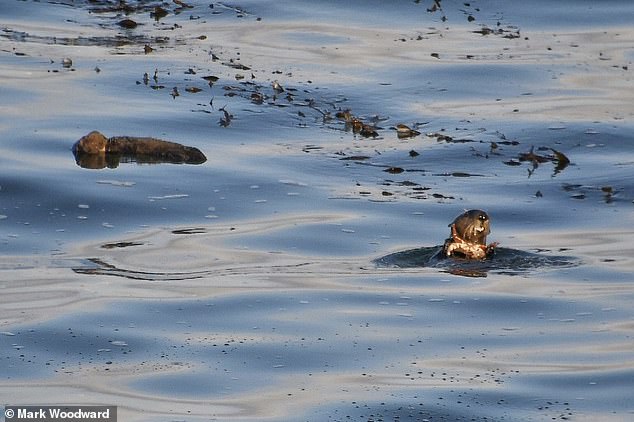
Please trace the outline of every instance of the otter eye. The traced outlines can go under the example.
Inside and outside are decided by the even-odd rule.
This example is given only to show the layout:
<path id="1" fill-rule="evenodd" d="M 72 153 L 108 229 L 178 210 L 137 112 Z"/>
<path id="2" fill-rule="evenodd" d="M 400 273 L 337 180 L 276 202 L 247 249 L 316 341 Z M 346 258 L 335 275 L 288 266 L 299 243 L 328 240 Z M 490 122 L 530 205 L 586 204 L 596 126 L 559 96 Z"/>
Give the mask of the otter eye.
<path id="1" fill-rule="evenodd" d="M 481 221 L 485 221 L 487 220 L 487 216 L 483 214 L 479 215 L 478 217 Z"/>

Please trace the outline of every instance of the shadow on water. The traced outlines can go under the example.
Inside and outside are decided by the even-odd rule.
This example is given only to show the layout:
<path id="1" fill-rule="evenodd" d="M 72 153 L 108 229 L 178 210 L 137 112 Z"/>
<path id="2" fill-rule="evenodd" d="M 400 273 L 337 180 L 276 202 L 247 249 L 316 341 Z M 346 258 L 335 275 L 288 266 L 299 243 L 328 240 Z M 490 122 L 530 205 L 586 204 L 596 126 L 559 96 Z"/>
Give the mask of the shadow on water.
<path id="1" fill-rule="evenodd" d="M 554 268 L 569 268 L 579 265 L 579 260 L 573 257 L 567 256 L 545 255 L 508 248 L 496 248 L 493 256 L 484 260 L 474 260 L 455 258 L 446 258 L 441 255 L 442 246 L 415 248 L 386 255 L 373 261 L 378 267 L 387 268 L 418 268 L 423 267 L 438 268 L 451 274 L 472 277 L 486 277 L 489 272 L 510 275 L 520 275 L 535 270 Z"/>

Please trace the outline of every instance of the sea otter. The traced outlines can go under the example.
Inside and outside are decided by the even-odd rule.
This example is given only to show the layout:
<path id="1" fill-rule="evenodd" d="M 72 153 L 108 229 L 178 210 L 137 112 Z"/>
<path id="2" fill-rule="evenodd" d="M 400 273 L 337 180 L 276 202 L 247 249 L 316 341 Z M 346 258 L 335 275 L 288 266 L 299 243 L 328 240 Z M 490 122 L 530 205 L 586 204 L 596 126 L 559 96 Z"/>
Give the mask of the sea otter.
<path id="1" fill-rule="evenodd" d="M 160 163 L 165 162 L 179 164 L 203 164 L 206 160 L 205 156 L 198 148 L 186 146 L 176 143 L 148 137 L 141 137 L 119 136 L 108 138 L 98 131 L 93 131 L 80 139 L 74 144 L 72 149 L 78 164 L 83 167 L 96 169 L 106 167 L 113 168 L 117 167 L 121 159 L 143 163 Z"/>
<path id="2" fill-rule="evenodd" d="M 485 211 L 479 210 L 469 210 L 458 216 L 449 226 L 451 229 L 451 234 L 449 238 L 445 240 L 442 251 L 444 256 L 449 257 L 456 257 L 470 259 L 483 259 L 492 256 L 497 243 L 486 245 L 486 238 L 490 231 L 490 220 L 488 215 Z"/>

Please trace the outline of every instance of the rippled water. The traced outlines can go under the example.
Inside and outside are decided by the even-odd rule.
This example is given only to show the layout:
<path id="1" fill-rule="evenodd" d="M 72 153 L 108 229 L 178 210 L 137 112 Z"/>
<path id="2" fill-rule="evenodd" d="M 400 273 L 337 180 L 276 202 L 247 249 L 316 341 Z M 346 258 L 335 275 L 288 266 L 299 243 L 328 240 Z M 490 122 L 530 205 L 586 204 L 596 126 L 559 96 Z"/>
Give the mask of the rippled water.
<path id="1" fill-rule="evenodd" d="M 183 7 L 171 2 L 119 1 L 7 1 L 0 16 L 0 287 L 0 394 L 6 403 L 117 404 L 121 419 L 142 421 L 207 420 L 343 421 L 414 420 L 631 420 L 634 352 L 632 211 L 634 195 L 632 48 L 631 5 L 626 2 L 525 2 L 520 5 L 489 1 L 448 4 L 433 12 L 433 2 L 330 2 L 242 1 L 234 4 L 192 0 Z M 118 167 L 95 170 L 78 167 L 70 149 L 74 142 L 94 129 L 108 136 L 151 136 L 197 147 L 208 157 L 202 165 L 120 163 Z M 454 217 L 469 208 L 485 209 L 493 219 L 490 240 L 501 244 L 492 260 L 473 262 L 434 259 Z M 336 116 L 346 109 L 377 132 L 365 138 Z M 397 138 L 396 124 L 406 124 L 422 133 L 414 138 Z M 118 23 L 130 18 L 140 25 L 127 30 Z M 285 92 L 272 89 L 277 80 Z"/>

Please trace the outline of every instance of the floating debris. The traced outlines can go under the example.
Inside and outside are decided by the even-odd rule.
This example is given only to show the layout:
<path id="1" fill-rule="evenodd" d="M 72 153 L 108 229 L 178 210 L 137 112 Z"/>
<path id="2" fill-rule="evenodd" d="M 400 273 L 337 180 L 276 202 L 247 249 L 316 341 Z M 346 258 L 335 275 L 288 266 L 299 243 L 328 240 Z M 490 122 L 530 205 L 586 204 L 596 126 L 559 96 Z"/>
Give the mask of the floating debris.
<path id="1" fill-rule="evenodd" d="M 420 135 L 420 132 L 413 129 L 404 124 L 399 124 L 396 126 L 397 134 L 398 138 L 411 138 Z"/>
<path id="2" fill-rule="evenodd" d="M 172 0 L 173 2 L 174 3 L 182 8 L 185 8 L 190 9 L 194 7 L 194 6 L 188 4 L 183 2 L 184 1 L 178 0 Z"/>
<path id="3" fill-rule="evenodd" d="M 236 63 L 232 60 L 231 58 L 229 62 L 223 62 L 222 65 L 226 66 L 239 70 L 251 70 L 251 68 L 240 63 Z"/>
<path id="4" fill-rule="evenodd" d="M 207 76 L 203 76 L 202 79 L 206 80 L 211 88 L 212 85 L 219 80 L 219 77 L 211 75 Z"/>
<path id="5" fill-rule="evenodd" d="M 436 138 L 438 142 L 439 141 L 452 142 L 453 140 L 453 138 L 451 136 L 436 132 L 433 133 L 427 133 L 426 135 L 427 137 Z"/>
<path id="6" fill-rule="evenodd" d="M 195 227 L 192 228 L 188 228 L 178 229 L 172 230 L 172 234 L 182 235 L 201 234 L 208 232 L 205 228 Z"/>
<path id="7" fill-rule="evenodd" d="M 551 148 L 551 151 L 553 151 L 555 164 L 556 164 L 554 172 L 556 174 L 564 170 L 570 163 L 570 161 L 567 156 L 562 153 L 561 152 Z"/>
<path id="8" fill-rule="evenodd" d="M 534 152 L 534 147 L 531 147 L 530 151 L 526 153 L 520 153 L 518 157 L 520 162 L 530 162 L 533 168 L 528 170 L 530 177 L 535 170 L 540 166 L 538 165 L 548 162 L 553 162 L 555 165 L 553 176 L 564 170 L 570 163 L 569 158 L 563 153 L 552 148 L 546 147 L 538 148 L 541 150 L 547 150 L 552 151 L 553 155 L 541 155 Z M 518 162 L 512 160 L 503 163 L 509 165 L 519 165 Z"/>
<path id="9" fill-rule="evenodd" d="M 354 156 L 349 156 L 341 158 L 340 159 L 340 160 L 347 161 L 363 161 L 367 160 L 371 158 L 370 156 L 360 155 L 352 155 Z"/>
<path id="10" fill-rule="evenodd" d="M 255 104 L 262 104 L 264 101 L 264 95 L 258 92 L 253 92 L 251 95 L 251 101 Z"/>
<path id="11" fill-rule="evenodd" d="M 403 168 L 399 167 L 389 167 L 384 170 L 384 171 L 392 174 L 399 174 L 404 172 L 405 171 Z"/>
<path id="12" fill-rule="evenodd" d="M 219 122 L 220 126 L 224 127 L 228 127 L 231 123 L 232 118 L 233 120 L 233 115 L 229 113 L 226 109 L 226 105 L 218 110 L 223 112 L 223 118 L 222 116 Z"/>
<path id="13" fill-rule="evenodd" d="M 365 137 L 377 137 L 378 133 L 375 126 L 363 123 L 362 121 L 353 115 L 349 109 L 345 109 L 347 110 L 340 111 L 336 113 L 336 117 L 340 119 L 345 121 L 346 125 L 346 129 L 352 129 L 353 133 L 361 135 Z"/>
<path id="14" fill-rule="evenodd" d="M 274 91 L 279 94 L 280 93 L 285 91 L 283 87 L 279 84 L 280 83 L 276 80 L 272 82 L 272 86 Z"/>
<path id="15" fill-rule="evenodd" d="M 154 18 L 157 22 L 168 15 L 168 11 L 165 9 L 159 6 L 155 6 L 154 11 L 150 13 L 150 17 Z"/>
<path id="16" fill-rule="evenodd" d="M 124 248 L 129 247 L 145 245 L 141 242 L 137 242 L 125 241 L 127 242 L 122 242 L 108 243 L 101 245 L 101 248 L 106 249 Z"/>
<path id="17" fill-rule="evenodd" d="M 124 19 L 120 21 L 119 20 L 118 25 L 121 27 L 125 29 L 133 29 L 137 27 L 139 25 L 134 20 L 128 19 Z"/>
<path id="18" fill-rule="evenodd" d="M 360 129 L 356 132 L 365 137 L 377 137 L 378 133 L 373 126 L 365 124 L 362 124 Z"/>
<path id="19" fill-rule="evenodd" d="M 534 153 L 534 147 L 531 147 L 530 151 L 527 153 L 520 153 L 518 157 L 520 161 L 528 161 L 532 163 L 533 163 L 534 167 L 537 167 L 540 163 L 544 163 L 553 160 L 551 159 L 553 158 L 540 155 Z"/>

